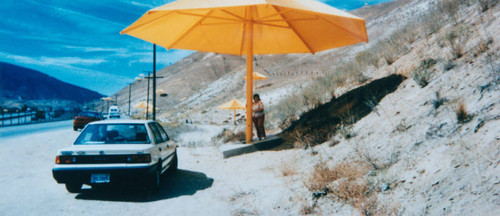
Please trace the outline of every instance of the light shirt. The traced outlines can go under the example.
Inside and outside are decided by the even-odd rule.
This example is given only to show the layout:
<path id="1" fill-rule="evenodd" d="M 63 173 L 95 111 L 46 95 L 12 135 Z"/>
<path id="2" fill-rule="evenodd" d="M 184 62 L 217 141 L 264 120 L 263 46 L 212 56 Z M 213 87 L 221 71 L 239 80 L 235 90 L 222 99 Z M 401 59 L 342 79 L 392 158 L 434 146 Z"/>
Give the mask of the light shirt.
<path id="1" fill-rule="evenodd" d="M 258 117 L 264 115 L 264 105 L 261 99 L 260 101 L 256 102 L 252 105 L 253 115 L 253 117 Z M 257 111 L 255 110 L 260 110 L 258 109 L 262 109 L 262 111 Z"/>

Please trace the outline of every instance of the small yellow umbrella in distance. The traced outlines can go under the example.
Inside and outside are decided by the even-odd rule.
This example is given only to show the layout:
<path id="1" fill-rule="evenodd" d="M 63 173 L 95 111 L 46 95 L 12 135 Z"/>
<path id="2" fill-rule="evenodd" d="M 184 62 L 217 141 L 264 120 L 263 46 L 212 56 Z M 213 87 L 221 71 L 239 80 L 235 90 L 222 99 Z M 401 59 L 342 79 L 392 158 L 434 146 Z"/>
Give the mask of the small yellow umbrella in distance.
<path id="1" fill-rule="evenodd" d="M 145 103 L 144 101 L 134 106 L 136 108 L 140 108 L 145 109 L 147 106 L 146 101 Z"/>
<path id="2" fill-rule="evenodd" d="M 232 109 L 233 111 L 233 121 L 235 124 L 236 118 L 235 120 L 236 114 L 236 110 L 239 109 L 245 109 L 245 105 L 243 103 L 236 99 L 233 99 L 223 104 L 216 108 L 221 109 Z"/>
<path id="3" fill-rule="evenodd" d="M 253 72 L 253 80 L 255 80 L 256 82 L 254 84 L 254 88 L 255 90 L 257 86 L 257 80 L 264 80 L 268 78 L 268 77 L 262 74 L 257 72 Z M 244 78 L 246 81 L 247 77 L 247 76 L 245 76 Z"/>
<path id="4" fill-rule="evenodd" d="M 149 106 L 149 111 L 152 111 L 152 106 L 150 103 L 149 105 L 144 101 L 134 106 L 135 108 L 139 108 L 143 109 L 143 113 L 145 113 L 146 109 L 148 109 Z"/>

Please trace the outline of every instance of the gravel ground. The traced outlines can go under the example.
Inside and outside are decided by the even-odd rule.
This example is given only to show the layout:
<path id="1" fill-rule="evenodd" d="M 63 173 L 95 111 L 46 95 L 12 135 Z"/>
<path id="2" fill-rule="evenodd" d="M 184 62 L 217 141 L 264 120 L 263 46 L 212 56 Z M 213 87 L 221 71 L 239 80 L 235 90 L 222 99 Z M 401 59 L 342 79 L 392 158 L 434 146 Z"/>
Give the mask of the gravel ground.
<path id="1" fill-rule="evenodd" d="M 293 206 L 281 207 L 282 199 L 291 197 L 282 197 L 280 193 L 289 191 L 283 178 L 276 178 L 279 174 L 278 167 L 281 163 L 272 163 L 294 154 L 295 150 L 286 151 L 278 156 L 272 152 L 262 152 L 223 160 L 219 150 L 215 147 L 191 148 L 179 148 L 179 170 L 176 174 L 164 177 L 162 187 L 159 193 L 155 195 L 144 193 L 140 189 L 120 188 L 106 188 L 99 190 L 86 189 L 81 194 L 71 194 L 66 191 L 64 185 L 56 183 L 51 174 L 56 151 L 71 144 L 75 140 L 79 133 L 67 128 L 7 138 L 0 140 L 0 157 L 2 161 L 0 165 L 0 190 L 5 195 L 0 197 L 0 215 L 135 215 L 140 214 L 207 215 L 240 215 L 257 213 L 266 215 L 287 214 L 281 211 L 289 211 Z"/>

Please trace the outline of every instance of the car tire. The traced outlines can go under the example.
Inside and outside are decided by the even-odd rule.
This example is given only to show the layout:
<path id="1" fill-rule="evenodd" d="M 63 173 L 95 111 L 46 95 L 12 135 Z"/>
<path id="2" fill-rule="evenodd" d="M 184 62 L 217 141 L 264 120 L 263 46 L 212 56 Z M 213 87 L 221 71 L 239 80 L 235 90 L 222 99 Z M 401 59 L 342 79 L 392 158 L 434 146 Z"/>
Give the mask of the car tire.
<path id="1" fill-rule="evenodd" d="M 148 185 L 151 192 L 155 193 L 159 191 L 161 184 L 161 161 L 159 161 L 157 165 L 157 167 L 155 171 L 150 178 L 149 185 Z"/>
<path id="2" fill-rule="evenodd" d="M 175 172 L 178 168 L 178 161 L 177 152 L 175 152 L 170 167 L 168 169 L 169 172 Z"/>
<path id="3" fill-rule="evenodd" d="M 74 132 L 75 131 L 78 131 L 78 128 L 77 127 L 73 127 Z"/>
<path id="4" fill-rule="evenodd" d="M 65 185 L 68 192 L 71 193 L 79 193 L 81 190 L 83 184 L 81 183 L 66 183 Z"/>

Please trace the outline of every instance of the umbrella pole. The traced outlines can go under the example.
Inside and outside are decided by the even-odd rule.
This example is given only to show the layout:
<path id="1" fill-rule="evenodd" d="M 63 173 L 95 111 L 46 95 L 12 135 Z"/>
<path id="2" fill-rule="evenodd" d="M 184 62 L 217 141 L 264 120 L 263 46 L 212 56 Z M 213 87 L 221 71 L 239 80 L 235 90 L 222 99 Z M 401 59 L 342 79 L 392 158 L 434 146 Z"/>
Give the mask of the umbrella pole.
<path id="1" fill-rule="evenodd" d="M 236 109 L 233 109 L 233 124 L 236 124 L 236 118 L 235 120 L 236 114 Z"/>
<path id="2" fill-rule="evenodd" d="M 247 53 L 246 55 L 247 77 L 247 83 L 246 87 L 247 92 L 246 111 L 246 142 L 247 144 L 251 143 L 252 137 L 252 106 L 253 84 L 253 21 L 247 21 L 246 25 L 246 34 L 245 38 L 246 42 L 246 49 Z M 252 7 L 250 7 L 246 15 L 247 20 L 251 20 L 252 14 Z"/>

